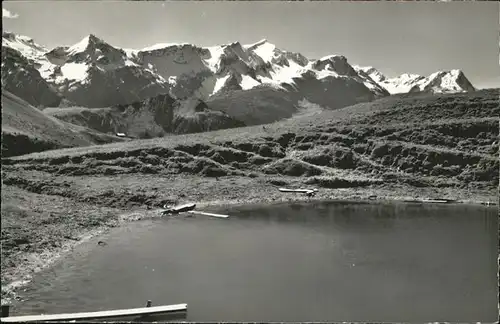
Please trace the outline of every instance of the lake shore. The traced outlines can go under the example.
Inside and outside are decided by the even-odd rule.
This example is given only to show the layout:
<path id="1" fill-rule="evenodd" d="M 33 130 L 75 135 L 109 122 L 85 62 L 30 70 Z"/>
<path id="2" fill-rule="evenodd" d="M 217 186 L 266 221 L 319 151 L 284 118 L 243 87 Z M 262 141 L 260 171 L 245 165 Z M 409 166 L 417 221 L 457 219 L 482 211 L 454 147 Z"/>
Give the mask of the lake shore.
<path id="1" fill-rule="evenodd" d="M 232 207 L 255 204 L 272 204 L 292 202 L 313 202 L 335 200 L 358 202 L 398 202 L 427 199 L 451 199 L 457 203 L 474 204 L 497 203 L 497 197 L 489 190 L 460 190 L 448 188 L 415 188 L 404 185 L 398 186 L 374 186 L 358 188 L 320 188 L 315 196 L 311 197 L 296 193 L 283 193 L 277 190 L 280 187 L 302 188 L 314 186 L 301 185 L 301 179 L 288 178 L 283 186 L 271 185 L 272 179 L 252 179 L 240 177 L 225 177 L 217 179 L 179 176 L 162 179 L 152 176 L 128 176 L 120 178 L 96 180 L 88 177 L 68 177 L 63 180 L 65 189 L 55 194 L 45 182 L 46 191 L 35 192 L 10 185 L 2 187 L 2 304 L 15 304 L 22 301 L 16 299 L 16 292 L 25 288 L 36 273 L 46 269 L 72 251 L 76 245 L 94 240 L 109 229 L 133 221 L 161 217 L 161 206 L 165 203 L 183 203 L 192 202 L 197 204 L 197 209 L 215 211 Z M 139 200 L 135 195 L 127 196 L 124 192 L 135 192 L 148 199 Z M 113 185 L 113 193 L 108 192 Z"/>

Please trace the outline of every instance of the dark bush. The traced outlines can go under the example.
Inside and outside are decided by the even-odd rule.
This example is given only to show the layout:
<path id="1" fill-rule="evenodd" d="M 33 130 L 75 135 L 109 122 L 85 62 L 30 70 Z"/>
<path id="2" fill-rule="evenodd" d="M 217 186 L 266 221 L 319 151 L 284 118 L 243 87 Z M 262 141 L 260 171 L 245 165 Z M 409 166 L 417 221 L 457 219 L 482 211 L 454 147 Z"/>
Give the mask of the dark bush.
<path id="1" fill-rule="evenodd" d="M 272 174 L 278 173 L 283 175 L 294 176 L 312 176 L 321 174 L 322 170 L 312 165 L 304 163 L 304 162 L 291 159 L 283 159 L 269 166 L 265 166 L 264 172 Z"/>
<path id="2" fill-rule="evenodd" d="M 316 184 L 321 187 L 328 188 L 341 188 L 362 187 L 372 185 L 380 182 L 381 181 L 368 180 L 352 179 L 330 178 L 322 178 L 314 177 L 307 180 L 305 184 Z"/>
<path id="3" fill-rule="evenodd" d="M 389 151 L 389 146 L 386 144 L 378 144 L 380 145 L 376 145 L 373 149 L 371 155 L 372 158 L 381 158 L 387 155 Z"/>

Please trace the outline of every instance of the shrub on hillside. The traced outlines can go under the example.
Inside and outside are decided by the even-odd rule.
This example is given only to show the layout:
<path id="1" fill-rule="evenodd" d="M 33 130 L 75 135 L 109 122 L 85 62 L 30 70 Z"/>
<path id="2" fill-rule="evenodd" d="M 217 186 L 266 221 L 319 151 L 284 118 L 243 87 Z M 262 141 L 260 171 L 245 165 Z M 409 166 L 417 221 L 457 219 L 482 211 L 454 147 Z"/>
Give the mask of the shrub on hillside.
<path id="1" fill-rule="evenodd" d="M 125 171 L 124 168 L 123 168 L 116 166 L 110 166 L 106 167 L 103 167 L 102 170 L 103 174 L 106 175 L 113 175 L 118 174 L 125 173 L 126 169 Z"/>
<path id="2" fill-rule="evenodd" d="M 186 164 L 180 166 L 181 171 L 192 174 L 200 174 L 206 176 L 211 176 L 226 175 L 227 173 L 221 165 L 209 159 L 204 157 L 199 157 L 201 158 L 196 158 L 192 161 Z"/>
<path id="3" fill-rule="evenodd" d="M 453 166 L 449 166 L 445 167 L 440 164 L 434 166 L 430 173 L 431 176 L 455 176 L 461 173 L 461 171 L 460 167 L 455 165 Z"/>
<path id="4" fill-rule="evenodd" d="M 371 153 L 371 158 L 375 159 L 379 159 L 384 157 L 385 156 L 389 153 L 389 145 L 384 143 L 385 144 L 376 144 L 373 149 Z"/>
<path id="5" fill-rule="evenodd" d="M 342 146 L 332 146 L 334 147 L 329 147 L 319 152 L 312 152 L 304 157 L 303 160 L 307 162 L 315 165 L 333 167 L 331 168 L 349 169 L 353 169 L 358 165 L 359 159 L 350 149 Z"/>
<path id="6" fill-rule="evenodd" d="M 142 162 L 142 163 L 154 165 L 160 165 L 161 163 L 161 159 L 157 156 L 149 154 L 147 156 L 137 158 Z"/>
<path id="7" fill-rule="evenodd" d="M 119 166 L 127 168 L 131 168 L 142 164 L 139 160 L 138 158 L 132 157 L 122 157 L 124 158 L 119 158 L 115 160 L 114 160 L 113 164 L 117 166 Z"/>
<path id="8" fill-rule="evenodd" d="M 137 138 L 142 139 L 153 139 L 151 138 L 155 137 L 153 132 L 149 130 L 143 130 L 137 134 Z"/>
<path id="9" fill-rule="evenodd" d="M 305 181 L 305 184 L 309 184 L 311 185 L 315 184 L 325 188 L 344 188 L 359 187 L 368 186 L 382 182 L 377 180 L 363 179 L 348 179 L 332 177 L 313 177 Z"/>
<path id="10" fill-rule="evenodd" d="M 263 171 L 267 174 L 280 174 L 290 176 L 312 176 L 321 174 L 322 170 L 315 166 L 304 162 L 292 159 L 283 159 L 265 167 Z"/>
<path id="11" fill-rule="evenodd" d="M 210 146 L 202 144 L 195 144 L 193 145 L 179 145 L 173 149 L 175 149 L 175 150 L 187 153 L 194 156 L 200 156 L 202 152 L 208 151 L 212 148 Z"/>
<path id="12" fill-rule="evenodd" d="M 267 181 L 267 182 L 273 185 L 278 186 L 283 186 L 288 184 L 288 182 L 281 179 L 270 179 L 268 180 Z"/>
<path id="13" fill-rule="evenodd" d="M 304 161 L 315 165 L 324 166 L 330 166 L 332 163 L 333 157 L 328 153 L 330 152 L 319 152 L 315 154 L 313 153 L 309 155 L 303 157 Z"/>
<path id="14" fill-rule="evenodd" d="M 259 147 L 257 151 L 258 154 L 264 157 L 274 157 L 281 158 L 285 156 L 285 154 L 282 150 L 280 146 L 276 146 L 272 147 L 272 146 L 266 143 L 264 143 L 259 145 Z"/>
<path id="15" fill-rule="evenodd" d="M 359 154 L 365 154 L 367 150 L 367 145 L 365 144 L 354 144 L 352 147 L 353 151 Z"/>
<path id="16" fill-rule="evenodd" d="M 217 147 L 218 148 L 213 148 L 204 153 L 209 157 L 218 162 L 223 163 L 234 162 L 232 161 L 241 162 L 246 162 L 249 158 L 249 153 L 242 151 L 236 150 L 231 148 Z"/>
<path id="17" fill-rule="evenodd" d="M 218 166 L 205 166 L 201 171 L 199 174 L 203 176 L 210 177 L 219 177 L 228 175 L 227 171 Z"/>
<path id="18" fill-rule="evenodd" d="M 51 165 L 56 165 L 65 164 L 69 162 L 70 162 L 70 158 L 67 156 L 60 156 L 62 157 L 58 157 L 50 159 L 48 162 Z"/>
<path id="19" fill-rule="evenodd" d="M 155 148 L 153 148 L 148 151 L 150 155 L 155 155 L 161 158 L 168 158 L 174 155 L 175 153 L 175 151 L 170 149 L 159 147 Z"/>
<path id="20" fill-rule="evenodd" d="M 273 161 L 273 159 L 264 157 L 257 155 L 253 155 L 248 161 L 250 164 L 258 166 L 263 165 L 269 163 Z"/>
<path id="21" fill-rule="evenodd" d="M 97 152 L 88 154 L 87 157 L 92 158 L 103 161 L 112 160 L 127 156 L 127 153 L 123 151 L 113 151 L 109 152 Z"/>
<path id="22" fill-rule="evenodd" d="M 163 168 L 155 166 L 147 164 L 147 165 L 142 164 L 134 167 L 131 171 L 134 173 L 152 174 L 156 174 L 161 172 Z"/>
<path id="23" fill-rule="evenodd" d="M 312 143 L 301 143 L 296 146 L 296 149 L 300 150 L 304 150 L 304 151 L 312 149 L 314 146 L 314 144 Z"/>
<path id="24" fill-rule="evenodd" d="M 43 140 L 37 137 L 32 137 L 22 134 L 18 134 L 12 133 L 2 132 L 1 146 L 2 152 L 2 157 L 9 157 L 21 155 L 30 153 L 35 152 L 39 152 L 47 150 L 59 148 L 64 147 L 58 143 L 51 142 Z"/>

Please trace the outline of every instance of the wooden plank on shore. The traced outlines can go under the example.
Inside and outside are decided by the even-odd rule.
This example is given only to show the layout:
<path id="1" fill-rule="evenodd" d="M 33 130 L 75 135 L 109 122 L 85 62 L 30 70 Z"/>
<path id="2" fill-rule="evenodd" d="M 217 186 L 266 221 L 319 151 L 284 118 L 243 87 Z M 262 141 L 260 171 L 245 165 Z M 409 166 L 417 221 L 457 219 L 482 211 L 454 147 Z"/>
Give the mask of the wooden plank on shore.
<path id="1" fill-rule="evenodd" d="M 281 192 L 286 192 L 303 193 L 309 193 L 316 192 L 319 190 L 315 189 L 295 189 L 279 188 L 278 190 Z"/>
<path id="2" fill-rule="evenodd" d="M 211 213 L 210 213 L 198 211 L 191 210 L 193 211 L 188 211 L 188 213 L 195 214 L 205 215 L 208 216 L 222 218 L 227 218 L 230 216 L 228 215 L 219 214 Z"/>
<path id="3" fill-rule="evenodd" d="M 187 303 L 181 304 L 149 307 L 115 310 L 91 312 L 72 313 L 45 315 L 32 315 L 22 316 L 2 317 L 0 320 L 2 323 L 29 322 L 63 321 L 65 322 L 69 321 L 84 320 L 109 319 L 113 318 L 134 317 L 149 315 L 160 315 L 178 312 L 183 312 L 187 311 Z"/>
<path id="4" fill-rule="evenodd" d="M 448 200 L 436 199 L 423 199 L 422 202 L 429 203 L 449 203 L 449 201 Z"/>

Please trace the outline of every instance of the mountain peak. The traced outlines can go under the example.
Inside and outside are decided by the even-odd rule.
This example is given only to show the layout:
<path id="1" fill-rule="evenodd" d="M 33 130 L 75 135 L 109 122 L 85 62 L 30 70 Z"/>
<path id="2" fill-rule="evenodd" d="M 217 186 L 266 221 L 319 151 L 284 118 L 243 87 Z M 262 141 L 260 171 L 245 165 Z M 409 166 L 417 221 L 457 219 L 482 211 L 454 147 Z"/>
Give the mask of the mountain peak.
<path id="1" fill-rule="evenodd" d="M 429 78 L 433 78 L 441 76 L 445 76 L 447 75 L 451 77 L 459 77 L 459 76 L 464 73 L 461 70 L 457 69 L 454 69 L 450 70 L 445 70 L 436 72 L 430 75 Z"/>
<path id="2" fill-rule="evenodd" d="M 387 78 L 386 76 L 374 67 L 372 66 L 365 66 L 365 67 L 354 65 L 356 66 L 353 66 L 355 70 L 360 71 L 365 74 L 369 76 L 372 80 L 378 83 L 385 81 Z"/>
<path id="3" fill-rule="evenodd" d="M 339 61 L 337 60 L 343 61 L 347 61 L 347 58 L 345 56 L 341 55 L 327 55 L 317 60 L 322 62 L 325 61 Z"/>
<path id="4" fill-rule="evenodd" d="M 353 65 L 353 67 L 364 72 L 368 74 L 377 73 L 382 73 L 375 68 L 376 67 L 370 66 L 364 66 L 364 67 L 356 65 Z"/>
<path id="5" fill-rule="evenodd" d="M 346 57 L 341 55 L 331 55 L 320 58 L 312 63 L 313 68 L 319 71 L 325 70 L 329 71 L 333 71 L 339 75 L 350 76 L 357 76 L 358 74 L 354 68 L 349 64 Z"/>
<path id="6" fill-rule="evenodd" d="M 8 41 L 15 41 L 20 42 L 41 48 L 43 48 L 42 46 L 35 43 L 33 39 L 27 36 L 22 35 L 11 32 L 5 31 L 3 31 L 2 35 L 2 39 Z"/>
<path id="7" fill-rule="evenodd" d="M 89 35 L 85 37 L 79 42 L 70 47 L 69 46 L 68 52 L 72 54 L 84 52 L 89 49 L 94 48 L 96 45 L 101 44 L 106 44 L 104 41 L 93 34 L 89 34 Z"/>
<path id="8" fill-rule="evenodd" d="M 409 92 L 419 92 L 442 93 L 467 92 L 476 90 L 461 70 L 453 69 L 454 70 L 443 71 L 439 71 L 432 74 L 428 77 L 424 79 L 422 83 L 414 86 Z"/>
<path id="9" fill-rule="evenodd" d="M 2 34 L 2 47 L 8 47 L 17 51 L 27 58 L 32 59 L 42 55 L 48 51 L 46 48 L 36 43 L 35 43 L 33 39 L 27 36 L 16 34 L 12 32 L 8 32 L 4 31 Z"/>
<path id="10" fill-rule="evenodd" d="M 140 49 L 139 52 L 147 52 L 151 51 L 162 50 L 171 47 L 176 47 L 174 46 L 181 47 L 190 45 L 194 46 L 192 44 L 186 43 L 159 43 Z"/>
<path id="11" fill-rule="evenodd" d="M 244 45 L 244 48 L 249 49 L 253 49 L 262 45 L 269 43 L 267 39 L 264 38 L 252 44 Z"/>
<path id="12" fill-rule="evenodd" d="M 458 69 L 454 69 L 445 71 L 438 71 L 426 77 L 418 74 L 408 73 L 404 73 L 398 76 L 391 78 L 387 78 L 375 68 L 371 66 L 361 67 L 356 65 L 356 70 L 366 73 L 373 80 L 392 94 L 412 92 L 446 93 L 450 93 L 470 91 L 474 91 L 475 89 L 468 79 L 467 79 L 462 71 Z"/>
<path id="13" fill-rule="evenodd" d="M 241 43 L 238 41 L 236 41 L 229 44 L 226 44 L 225 47 L 234 48 L 239 48 L 241 47 Z"/>
<path id="14" fill-rule="evenodd" d="M 17 35 L 15 33 L 7 31 L 3 31 L 2 33 L 2 37 L 8 39 L 13 39 L 17 37 Z"/>

